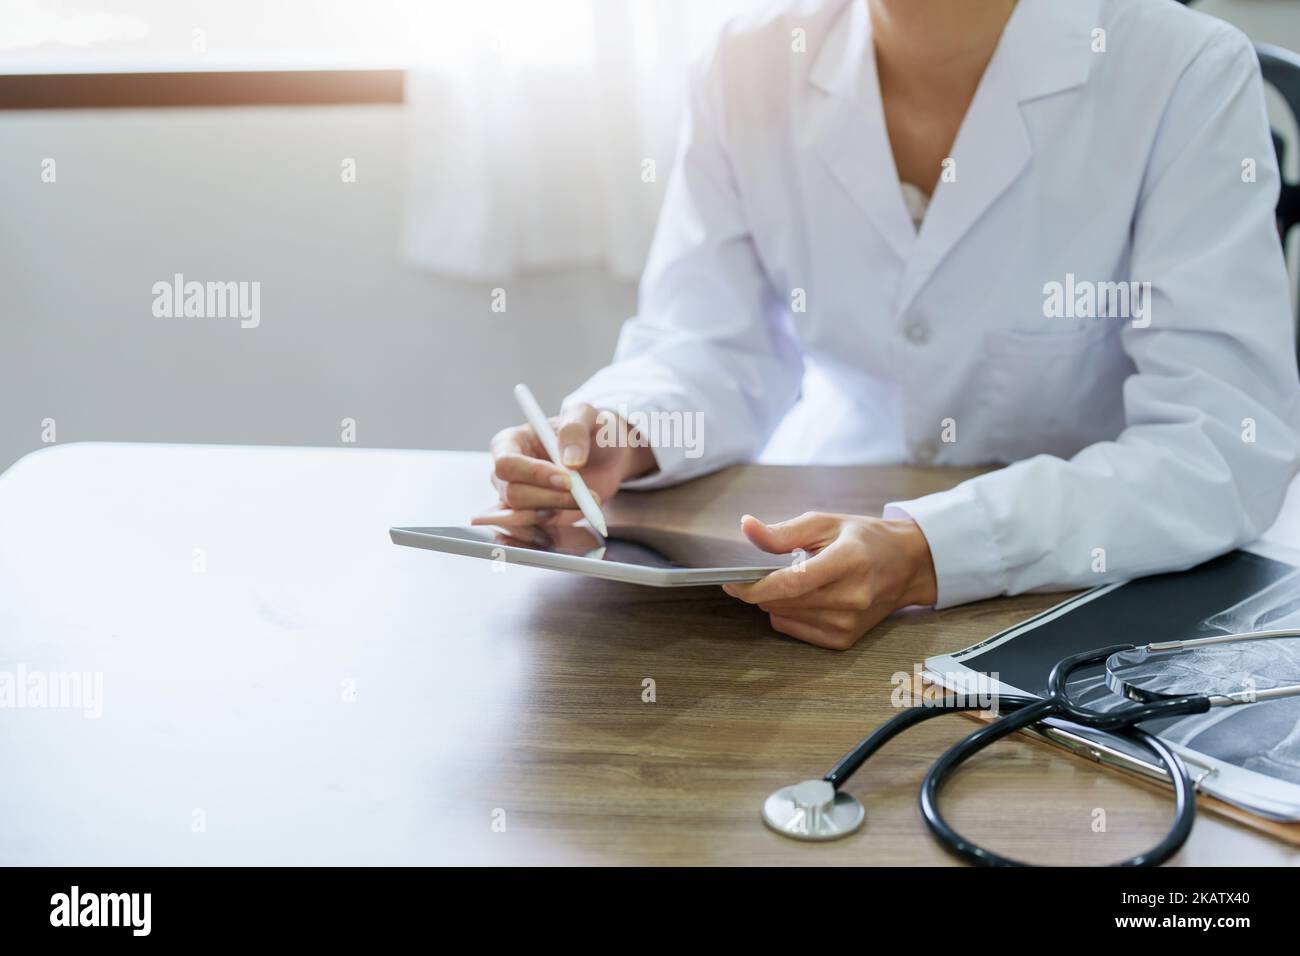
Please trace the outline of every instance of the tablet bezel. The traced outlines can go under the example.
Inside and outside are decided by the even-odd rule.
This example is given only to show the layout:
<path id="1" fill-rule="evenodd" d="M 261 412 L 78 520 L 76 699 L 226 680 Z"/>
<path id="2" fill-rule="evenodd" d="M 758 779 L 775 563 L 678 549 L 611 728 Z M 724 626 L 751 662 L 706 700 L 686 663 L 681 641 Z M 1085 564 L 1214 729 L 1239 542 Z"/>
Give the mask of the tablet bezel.
<path id="1" fill-rule="evenodd" d="M 394 544 L 489 560 L 503 560 L 507 563 L 563 571 L 627 583 L 666 588 L 755 582 L 774 571 L 789 566 L 780 562 L 781 555 L 774 555 L 771 566 L 703 568 L 655 568 L 518 547 L 493 542 L 477 541 L 437 534 L 431 528 L 391 527 L 390 538 Z"/>

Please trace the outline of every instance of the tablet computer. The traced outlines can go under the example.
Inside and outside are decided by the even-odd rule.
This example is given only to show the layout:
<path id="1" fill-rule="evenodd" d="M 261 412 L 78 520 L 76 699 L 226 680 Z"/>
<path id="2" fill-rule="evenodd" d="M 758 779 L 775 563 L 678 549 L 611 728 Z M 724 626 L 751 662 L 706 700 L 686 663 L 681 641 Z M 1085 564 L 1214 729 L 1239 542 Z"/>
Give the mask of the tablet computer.
<path id="1" fill-rule="evenodd" d="M 613 527 L 604 540 L 587 527 L 579 525 L 544 532 L 539 529 L 516 529 L 515 536 L 499 530 L 479 527 L 391 527 L 390 538 L 396 544 L 515 564 L 554 569 L 625 582 L 660 587 L 679 587 L 755 581 L 794 562 L 794 555 L 770 555 L 743 541 L 734 541 L 681 532 L 632 527 Z"/>

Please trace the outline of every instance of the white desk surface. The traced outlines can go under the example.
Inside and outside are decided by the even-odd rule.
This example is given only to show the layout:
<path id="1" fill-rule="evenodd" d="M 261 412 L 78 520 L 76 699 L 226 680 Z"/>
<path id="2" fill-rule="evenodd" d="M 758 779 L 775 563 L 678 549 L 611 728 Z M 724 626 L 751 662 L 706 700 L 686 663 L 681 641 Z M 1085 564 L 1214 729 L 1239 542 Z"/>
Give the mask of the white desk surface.
<path id="1" fill-rule="evenodd" d="M 406 863 L 493 858 L 494 845 L 480 805 L 469 808 L 474 826 L 456 816 L 460 759 L 500 738 L 491 720 L 498 704 L 527 691 L 527 662 L 509 628 L 490 627 L 491 608 L 483 608 L 485 635 L 449 635 L 462 621 L 439 614 L 449 591 L 490 571 L 490 565 L 393 546 L 387 529 L 394 524 L 459 524 L 490 501 L 487 455 L 396 451 L 86 444 L 54 447 L 21 460 L 0 479 L 0 670 L 103 672 L 103 716 L 94 720 L 75 710 L 4 710 L 0 747 L 0 864 Z M 194 572 L 195 548 L 206 556 L 206 573 Z"/>

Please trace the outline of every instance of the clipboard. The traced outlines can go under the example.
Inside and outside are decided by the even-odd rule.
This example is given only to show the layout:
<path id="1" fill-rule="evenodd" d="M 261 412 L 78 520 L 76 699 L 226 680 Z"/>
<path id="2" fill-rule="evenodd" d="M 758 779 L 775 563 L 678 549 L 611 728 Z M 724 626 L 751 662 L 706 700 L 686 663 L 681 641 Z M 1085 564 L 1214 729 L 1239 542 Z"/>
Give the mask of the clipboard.
<path id="1" fill-rule="evenodd" d="M 1295 552 L 1267 554 L 1261 549 L 1228 553 L 1191 569 L 1098 587 L 1073 597 L 966 649 L 928 659 L 917 683 L 921 693 L 958 692 L 979 673 L 1006 692 L 1041 696 L 1047 673 L 1061 658 L 1099 645 L 1155 641 L 1226 632 L 1265 629 L 1260 618 L 1239 613 L 1244 606 L 1257 613 L 1259 596 L 1285 585 L 1283 613 L 1289 613 L 1300 588 L 1300 563 Z M 1225 711 L 1219 723 L 1192 716 L 1149 728 L 1177 750 L 1190 769 L 1201 808 L 1300 847 L 1300 819 L 1296 819 L 1300 782 L 1288 771 L 1268 770 L 1269 738 L 1259 735 L 1276 731 L 1276 714 L 1251 708 L 1296 707 L 1288 700 Z M 1056 720 L 1022 731 L 1041 742 L 1125 772 L 1150 785 L 1170 787 L 1164 769 L 1118 739 L 1109 746 L 1103 734 Z M 1271 743 L 1286 768 L 1294 755 L 1290 734 Z M 1077 690 L 1086 696 L 1104 694 L 1085 674 L 1079 680 Z M 1289 726 L 1290 709 L 1281 723 Z M 966 712 L 979 720 L 980 712 Z"/>

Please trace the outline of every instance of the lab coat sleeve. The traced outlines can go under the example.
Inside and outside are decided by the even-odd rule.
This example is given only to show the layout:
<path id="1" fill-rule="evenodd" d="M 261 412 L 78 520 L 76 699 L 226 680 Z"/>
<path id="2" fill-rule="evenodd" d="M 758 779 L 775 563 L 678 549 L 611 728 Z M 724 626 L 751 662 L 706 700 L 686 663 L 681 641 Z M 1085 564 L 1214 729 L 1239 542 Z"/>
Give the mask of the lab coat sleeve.
<path id="1" fill-rule="evenodd" d="M 885 514 L 916 519 L 930 543 L 938 579 L 938 606 L 948 606 L 1003 593 L 1081 588 L 1156 572 L 1187 568 L 1256 538 L 1275 519 L 1297 466 L 1300 399 L 1286 275 L 1274 219 L 1279 181 L 1265 110 L 1258 62 L 1250 43 L 1236 30 L 1227 30 L 1197 55 L 1177 85 L 1152 148 L 1133 223 L 1132 279 L 1151 282 L 1151 324 L 1144 329 L 1129 321 L 1120 338 L 1137 371 L 1124 383 L 1125 428 L 1116 439 L 1088 446 L 1068 461 L 1043 454 L 963 483 L 950 491 L 887 506 Z M 1248 159 L 1254 162 L 1258 180 L 1243 181 Z"/>
<path id="2" fill-rule="evenodd" d="M 756 455 L 798 396 L 804 363 L 790 329 L 785 297 L 776 295 L 764 271 L 748 227 L 735 172 L 729 158 L 723 119 L 722 73 L 714 61 L 693 72 L 677 156 L 640 287 L 638 314 L 623 325 L 613 361 L 565 399 L 565 406 L 580 402 L 618 412 L 638 425 L 637 415 L 653 416 L 651 437 L 659 471 L 625 486 L 643 488 L 672 484 Z"/>

